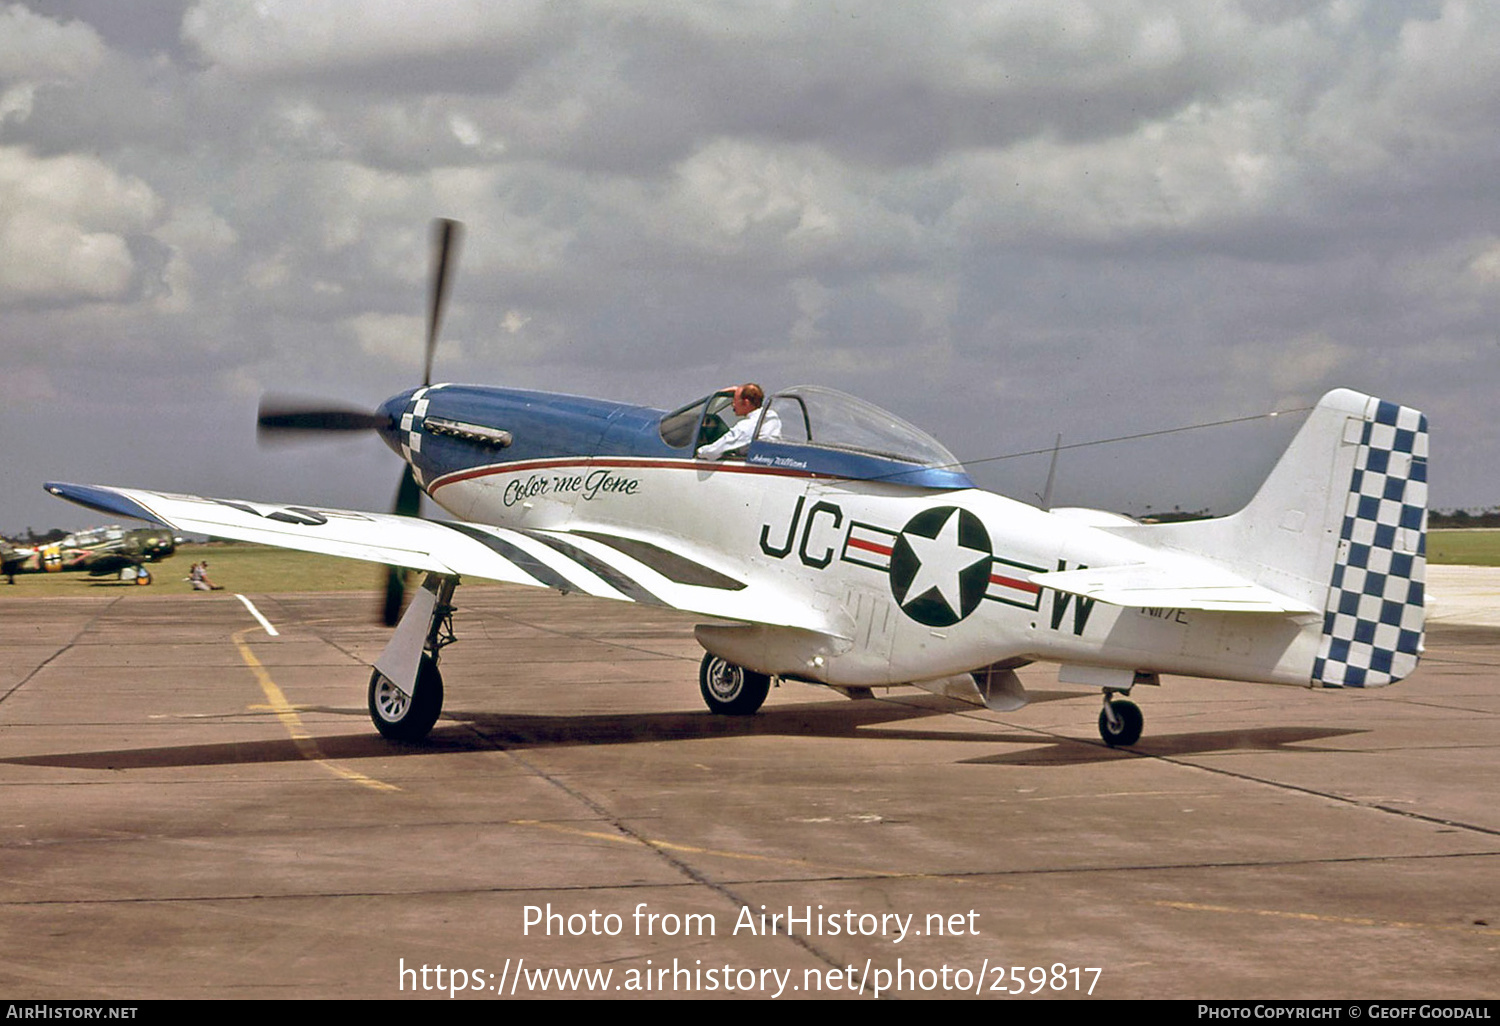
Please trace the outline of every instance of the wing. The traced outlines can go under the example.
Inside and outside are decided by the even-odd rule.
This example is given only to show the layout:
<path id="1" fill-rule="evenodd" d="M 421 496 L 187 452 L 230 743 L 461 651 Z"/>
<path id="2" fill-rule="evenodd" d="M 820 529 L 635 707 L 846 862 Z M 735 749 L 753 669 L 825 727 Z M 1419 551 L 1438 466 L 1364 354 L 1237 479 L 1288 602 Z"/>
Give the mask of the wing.
<path id="1" fill-rule="evenodd" d="M 722 618 L 838 634 L 835 623 L 775 581 L 746 580 L 742 568 L 711 564 L 701 555 L 671 550 L 653 542 L 598 532 L 514 530 L 458 521 L 437 521 L 396 515 L 221 499 L 100 486 L 52 483 L 45 486 L 50 493 L 91 508 L 161 524 L 172 530 L 394 565 L 432 573 L 469 576 L 661 606 Z"/>
<path id="2" fill-rule="evenodd" d="M 1317 613 L 1321 611 L 1221 568 L 1199 563 L 1189 565 L 1139 563 L 1132 564 L 1032 574 L 1029 580 L 1038 585 L 1120 606 L 1140 608 L 1171 608 L 1226 612 L 1289 613 Z"/>

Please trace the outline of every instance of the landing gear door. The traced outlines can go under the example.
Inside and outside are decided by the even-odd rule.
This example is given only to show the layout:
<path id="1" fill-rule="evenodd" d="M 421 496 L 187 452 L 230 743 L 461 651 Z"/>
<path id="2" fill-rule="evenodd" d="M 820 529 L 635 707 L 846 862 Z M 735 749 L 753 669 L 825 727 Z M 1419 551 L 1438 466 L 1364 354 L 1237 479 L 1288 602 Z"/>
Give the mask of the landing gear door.
<path id="1" fill-rule="evenodd" d="M 408 695 L 413 695 L 420 662 L 426 645 L 438 597 L 436 592 L 426 586 L 424 581 L 424 586 L 416 589 L 409 605 L 387 645 L 373 666 Z"/>

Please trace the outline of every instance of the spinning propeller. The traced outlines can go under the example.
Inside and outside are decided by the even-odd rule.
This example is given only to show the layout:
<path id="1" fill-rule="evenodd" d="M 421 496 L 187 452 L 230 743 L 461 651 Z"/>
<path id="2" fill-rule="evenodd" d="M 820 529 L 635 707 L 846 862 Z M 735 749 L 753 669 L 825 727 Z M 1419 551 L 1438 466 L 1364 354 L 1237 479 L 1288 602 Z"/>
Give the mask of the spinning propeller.
<path id="1" fill-rule="evenodd" d="M 282 432 L 358 431 L 383 429 L 392 426 L 389 415 L 343 406 L 315 406 L 268 396 L 261 404 L 258 421 L 258 435 L 263 441 Z M 433 359 L 452 278 L 452 269 L 462 232 L 461 223 L 448 219 L 437 219 L 433 231 L 434 255 L 428 319 L 423 386 L 431 386 Z M 405 464 L 391 512 L 406 516 L 417 516 L 420 510 L 421 490 L 409 465 Z M 387 570 L 382 617 L 386 625 L 393 626 L 399 618 L 404 590 L 404 570 L 391 565 Z"/>

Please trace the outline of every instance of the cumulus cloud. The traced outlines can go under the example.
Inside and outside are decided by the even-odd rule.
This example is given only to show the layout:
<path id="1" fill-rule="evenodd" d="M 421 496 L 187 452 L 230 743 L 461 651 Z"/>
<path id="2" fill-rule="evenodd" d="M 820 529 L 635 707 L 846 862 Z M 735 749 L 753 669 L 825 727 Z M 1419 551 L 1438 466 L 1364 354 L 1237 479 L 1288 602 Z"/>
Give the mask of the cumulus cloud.
<path id="1" fill-rule="evenodd" d="M 291 0 L 260 0 L 254 4 L 235 0 L 202 0 L 185 13 L 182 36 L 197 47 L 206 61 L 240 74 L 278 75 L 301 71 L 321 75 L 330 71 L 424 58 L 439 65 L 455 53 L 493 47 L 534 32 L 552 5 L 542 0 L 517 0 L 500 5 L 477 0 L 455 0 L 437 6 L 417 0 L 391 0 L 375 5 L 359 0 L 337 0 L 311 5 Z"/>
<path id="2" fill-rule="evenodd" d="M 99 300 L 124 298 L 131 286 L 137 266 L 126 236 L 149 229 L 160 211 L 160 202 L 148 185 L 139 179 L 121 175 L 98 160 L 83 156 L 37 157 L 21 149 L 0 146 L 0 304 L 24 301 L 61 302 L 77 299 Z"/>
<path id="3" fill-rule="evenodd" d="M 1500 280 L 1495 164 L 1500 155 L 1500 7 L 1477 0 L 1313 0 L 953 0 L 932 4 L 615 0 L 419 3 L 180 0 L 133 20 L 106 3 L 72 2 L 60 18 L 45 3 L 0 3 L 0 354 L 27 353 L 0 370 L 35 383 L 71 380 L 61 400 L 96 439 L 110 392 L 148 355 L 158 377 L 129 386 L 163 396 L 190 379 L 200 418 L 286 386 L 369 402 L 410 384 L 419 358 L 431 216 L 457 216 L 469 224 L 438 374 L 672 404 L 750 373 L 774 384 L 813 379 L 868 394 L 970 455 L 1049 445 L 1057 429 L 1082 438 L 1268 409 L 1337 383 L 1373 390 L 1445 414 L 1458 472 L 1433 483 L 1437 503 L 1492 503 L 1476 483 L 1500 479 L 1481 415 L 1493 393 Z M 1111 459 L 1090 467 L 1088 505 L 1211 505 L 1232 491 L 1225 460 L 1183 458 L 1149 476 Z M 358 484 L 338 494 L 317 474 L 306 499 L 359 505 Z M 197 436 L 233 440 L 241 422 L 202 420 Z M 97 380 L 46 361 L 90 353 Z"/>
<path id="4" fill-rule="evenodd" d="M 41 16 L 18 4 L 7 4 L 0 8 L 0 141 L 7 122 L 24 123 L 33 115 L 38 89 L 56 83 L 80 80 L 99 67 L 105 56 L 105 49 L 98 35 L 90 26 L 76 21 L 63 24 Z"/>
<path id="5" fill-rule="evenodd" d="M 76 80 L 96 69 L 104 58 L 105 47 L 97 32 L 91 26 L 79 21 L 62 23 L 38 14 L 17 2 L 0 6 L 0 81 L 49 82 L 59 80 Z"/>

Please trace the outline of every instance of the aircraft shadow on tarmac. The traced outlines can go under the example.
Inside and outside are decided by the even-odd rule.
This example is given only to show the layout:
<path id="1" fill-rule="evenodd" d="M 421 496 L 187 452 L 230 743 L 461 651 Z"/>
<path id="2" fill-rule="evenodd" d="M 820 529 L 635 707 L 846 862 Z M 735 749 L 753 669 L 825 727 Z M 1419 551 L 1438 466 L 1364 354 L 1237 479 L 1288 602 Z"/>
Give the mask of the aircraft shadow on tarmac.
<path id="1" fill-rule="evenodd" d="M 957 712 L 979 713 L 975 706 L 936 696 L 903 696 L 897 699 L 851 702 L 844 700 L 768 706 L 752 717 L 717 716 L 707 712 L 553 715 L 449 711 L 425 741 L 409 744 L 387 741 L 373 734 L 339 734 L 310 738 L 317 755 L 309 756 L 309 740 L 282 739 L 64 753 L 0 758 L 0 764 L 115 770 L 286 762 L 316 757 L 332 760 L 591 745 L 614 745 L 761 736 L 836 738 L 867 741 L 917 740 L 959 742 L 969 745 L 1023 745 L 1026 749 L 959 760 L 962 764 L 1027 766 L 1074 765 L 1147 757 L 1192 755 L 1231 751 L 1319 751 L 1328 749 L 1286 747 L 1359 732 L 1350 729 L 1286 726 L 1150 735 L 1131 749 L 1106 747 L 1099 739 L 1063 737 L 1016 729 L 951 730 L 903 728 L 903 724 Z M 301 707 L 302 712 L 365 716 L 365 710 L 342 707 Z M 1034 701 L 1081 697 L 1069 692 L 1033 693 Z"/>
<path id="2" fill-rule="evenodd" d="M 1235 752 L 1337 752 L 1345 749 L 1317 746 L 1310 743 L 1364 732 L 1345 728 L 1294 726 L 1273 726 L 1149 735 L 1130 748 L 1108 748 L 1096 739 L 1059 739 L 1051 744 L 1022 751 L 960 760 L 963 764 L 1025 766 L 1070 765 L 1119 759 L 1189 756 Z"/>

